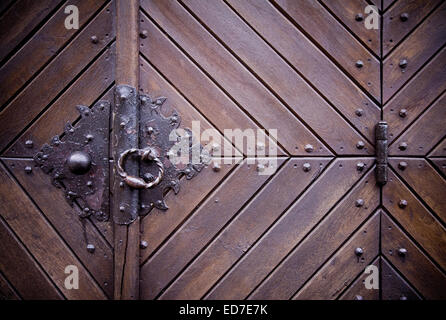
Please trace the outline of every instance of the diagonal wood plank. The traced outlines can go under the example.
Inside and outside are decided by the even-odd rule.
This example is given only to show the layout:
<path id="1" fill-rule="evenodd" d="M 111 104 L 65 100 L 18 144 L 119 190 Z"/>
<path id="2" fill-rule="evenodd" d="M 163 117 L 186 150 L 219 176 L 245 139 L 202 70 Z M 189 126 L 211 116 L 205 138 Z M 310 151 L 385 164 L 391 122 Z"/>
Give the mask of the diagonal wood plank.
<path id="1" fill-rule="evenodd" d="M 444 120 L 446 117 L 446 95 L 444 92 L 440 98 L 421 115 L 395 142 L 391 144 L 388 151 L 390 156 L 402 156 L 410 154 L 412 156 L 424 156 L 442 139 L 446 136 L 446 130 L 444 127 Z M 407 143 L 407 148 L 401 148 L 402 143 Z"/>
<path id="2" fill-rule="evenodd" d="M 400 161 L 403 161 L 407 163 L 407 168 L 404 170 L 397 171 L 407 184 L 411 186 L 414 190 L 439 217 L 445 224 L 446 220 L 446 199 L 444 195 L 446 191 L 446 182 L 436 170 L 424 159 L 410 158 L 412 159 L 402 158 L 389 158 L 389 164 L 396 169 Z"/>
<path id="3" fill-rule="evenodd" d="M 73 253 L 50 224 L 43 216 L 2 165 L 0 165 L 0 177 L 3 182 L 0 186 L 0 213 L 6 222 L 27 248 L 30 252 L 39 262 L 63 294 L 69 299 L 106 299 L 106 296 L 82 264 Z M 64 282 L 67 275 L 64 272 L 67 265 L 75 265 L 79 271 L 79 281 L 80 285 L 78 290 L 69 290 L 65 287 Z"/>
<path id="4" fill-rule="evenodd" d="M 364 283 L 366 279 L 369 275 L 364 272 L 352 283 L 350 287 L 345 290 L 339 298 L 339 300 L 380 300 L 379 294 L 379 290 L 371 289 L 366 288 Z M 371 264 L 378 268 L 380 263 L 380 258 L 376 258 Z"/>
<path id="5" fill-rule="evenodd" d="M 308 299 L 319 300 L 323 300 L 336 299 L 340 294 L 354 279 L 361 272 L 375 259 L 379 252 L 379 239 L 380 213 L 376 212 L 359 230 L 358 229 L 349 241 L 340 248 L 297 294 L 292 297 L 296 300 L 304 300 Z M 355 253 L 356 248 L 363 248 L 363 254 L 359 258 Z"/>
<path id="6" fill-rule="evenodd" d="M 331 153 L 296 117 L 233 56 L 214 38 L 179 4 L 175 2 L 157 1 L 142 1 L 141 4 L 143 8 L 161 27 L 171 37 L 203 68 L 246 110 L 267 130 L 278 129 L 278 141 L 288 152 L 294 155 L 303 155 L 308 153 L 304 150 L 304 145 L 311 144 L 315 155 L 330 155 Z"/>
<path id="7" fill-rule="evenodd" d="M 4 149 L 11 140 L 48 105 L 79 72 L 88 65 L 91 60 L 105 48 L 114 37 L 114 32 L 113 5 L 108 5 L 101 12 L 49 65 L 4 109 L 0 114 L 0 149 Z M 96 35 L 100 41 L 96 44 L 91 41 L 91 35 Z M 60 72 L 62 67 L 64 71 L 63 76 Z"/>
<path id="8" fill-rule="evenodd" d="M 387 185 L 383 188 L 383 205 L 398 222 L 445 270 L 446 268 L 446 230 L 442 225 L 428 210 L 390 169 Z M 408 204 L 406 208 L 401 208 L 399 204 L 401 200 L 406 200 Z M 401 168 L 397 170 L 401 173 Z"/>
<path id="9" fill-rule="evenodd" d="M 373 129 L 380 116 L 380 110 L 371 99 L 353 84 L 351 80 L 336 67 L 301 31 L 296 28 L 270 3 L 249 0 L 245 1 L 235 1 L 229 0 L 230 4 L 246 22 L 250 24 L 263 38 L 271 44 L 278 53 L 291 64 L 301 77 L 306 78 L 313 85 L 313 89 L 323 96 L 356 128 L 371 141 L 375 138 Z M 358 109 L 362 110 L 361 117 L 356 114 Z M 340 152 L 344 150 L 335 150 Z"/>
<path id="10" fill-rule="evenodd" d="M 66 201 L 64 192 L 54 187 L 50 180 L 50 177 L 38 168 L 34 168 L 31 174 L 26 174 L 24 168 L 27 166 L 35 166 L 33 160 L 3 160 L 6 165 L 12 172 L 20 184 L 28 193 L 32 198 L 56 231 L 96 280 L 101 288 L 107 293 L 109 297 L 113 297 L 113 252 L 108 243 L 90 220 L 81 220 L 78 215 L 80 214 L 80 209 L 71 207 Z M 96 247 L 94 253 L 87 252 L 86 244 L 92 244 Z"/>
<path id="11" fill-rule="evenodd" d="M 248 299 L 289 299 L 324 263 L 337 248 L 352 235 L 355 231 L 371 214 L 379 204 L 379 191 L 376 187 L 376 183 L 373 170 L 370 170 L 362 179 L 345 197 L 320 223 L 277 267 L 250 295 Z M 354 204 L 357 199 L 361 199 L 365 202 L 363 207 L 356 207 Z M 336 233 L 331 231 L 336 229 Z"/>
<path id="12" fill-rule="evenodd" d="M 389 125 L 389 132 L 390 142 L 396 139 L 405 128 L 411 123 L 416 120 L 419 115 L 446 90 L 446 77 L 444 73 L 438 71 L 446 68 L 446 49 L 442 49 L 440 53 L 431 61 L 399 92 L 383 107 L 383 119 L 387 121 Z M 404 112 L 403 117 L 399 112 Z"/>
<path id="13" fill-rule="evenodd" d="M 22 300 L 21 298 L 11 285 L 10 285 L 5 277 L 0 273 L 0 300 Z"/>
<path id="14" fill-rule="evenodd" d="M 18 90 L 60 50 L 73 35 L 77 33 L 76 29 L 67 29 L 62 27 L 67 16 L 64 11 L 67 6 L 62 6 L 26 44 L 4 65 L 0 69 L 0 106 L 4 104 Z M 74 5 L 78 7 L 80 13 L 79 18 L 79 29 L 81 29 L 91 17 L 107 0 L 102 0 L 98 1 L 94 0 L 75 0 L 70 2 L 70 5 Z"/>
<path id="15" fill-rule="evenodd" d="M 414 32 L 383 61 L 383 103 L 387 102 L 419 69 L 422 65 L 440 49 L 443 47 L 446 41 L 446 19 L 444 19 L 446 12 L 446 3 L 443 3 L 440 7 L 435 10 Z M 407 66 L 403 68 L 399 65 L 402 60 L 407 60 Z"/>
<path id="16" fill-rule="evenodd" d="M 203 2 L 198 0 L 183 1 L 187 7 L 203 21 L 216 35 L 220 39 L 272 89 L 317 135 L 337 153 L 344 154 L 369 154 L 374 152 L 368 143 L 361 151 L 356 148 L 356 143 L 363 139 L 341 116 L 334 111 L 328 103 L 324 100 L 279 56 L 223 2 L 216 0 Z M 321 121 L 321 119 L 330 119 L 330 121 Z"/>
<path id="17" fill-rule="evenodd" d="M 38 299 L 55 300 L 64 299 L 64 297 L 58 290 L 39 265 L 20 242 L 4 221 L 0 218 L 0 271 L 9 281 L 13 287 L 17 290 L 21 297 L 26 300 L 33 300 Z"/>
<path id="18" fill-rule="evenodd" d="M 403 274 L 406 279 L 427 299 L 445 299 L 446 293 L 444 289 L 446 286 L 446 277 L 417 247 L 403 232 L 386 214 L 382 214 L 381 231 L 381 251 L 397 270 Z M 407 253 L 403 256 L 397 252 L 402 248 L 406 249 Z"/>
<path id="19" fill-rule="evenodd" d="M 383 55 L 384 57 L 394 48 L 400 44 L 401 40 L 409 34 L 437 5 L 441 3 L 441 0 L 420 1 L 418 0 L 399 0 L 383 16 Z M 406 19 L 404 15 L 408 15 Z"/>
<path id="20" fill-rule="evenodd" d="M 446 157 L 446 138 L 445 138 L 433 149 L 429 155 L 430 159 L 432 157 Z"/>
<path id="21" fill-rule="evenodd" d="M 348 32 L 343 28 L 341 24 L 326 11 L 321 4 L 316 1 L 310 0 L 275 0 L 275 3 L 298 25 L 320 46 L 342 67 L 345 72 L 351 76 L 360 84 L 362 88 L 368 92 L 378 101 L 380 100 L 380 62 L 366 49 Z M 358 60 L 362 61 L 363 65 L 360 69 L 355 65 Z"/>
<path id="22" fill-rule="evenodd" d="M 243 206 L 257 191 L 270 176 L 266 175 L 259 175 L 255 167 L 246 160 L 230 173 L 230 175 L 208 198 L 178 230 L 141 268 L 142 281 L 141 292 L 142 299 L 154 299 L 160 292 L 174 277 L 212 238 Z M 279 168 L 285 159 L 278 159 Z M 283 170 L 292 166 L 288 164 Z"/>
<path id="23" fill-rule="evenodd" d="M 411 286 L 411 285 L 400 276 L 397 272 L 388 262 L 384 257 L 381 261 L 382 269 L 382 278 L 381 284 L 382 296 L 382 300 L 420 300 L 421 298 Z"/>
<path id="24" fill-rule="evenodd" d="M 431 163 L 437 168 L 439 172 L 443 173 L 443 177 L 444 175 L 446 178 L 446 158 L 434 158 L 430 159 Z"/>

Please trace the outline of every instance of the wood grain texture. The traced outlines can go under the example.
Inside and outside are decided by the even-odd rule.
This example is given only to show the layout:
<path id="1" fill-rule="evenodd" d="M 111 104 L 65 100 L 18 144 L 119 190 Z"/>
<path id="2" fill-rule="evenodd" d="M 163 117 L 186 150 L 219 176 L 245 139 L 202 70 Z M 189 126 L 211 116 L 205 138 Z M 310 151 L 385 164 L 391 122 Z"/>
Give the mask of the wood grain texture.
<path id="1" fill-rule="evenodd" d="M 421 298 L 406 280 L 403 279 L 398 273 L 389 263 L 384 257 L 381 261 L 382 271 L 381 281 L 382 299 L 385 300 L 420 300 Z"/>
<path id="2" fill-rule="evenodd" d="M 20 296 L 18 294 L 14 289 L 8 282 L 6 278 L 0 273 L 0 300 L 21 300 Z"/>

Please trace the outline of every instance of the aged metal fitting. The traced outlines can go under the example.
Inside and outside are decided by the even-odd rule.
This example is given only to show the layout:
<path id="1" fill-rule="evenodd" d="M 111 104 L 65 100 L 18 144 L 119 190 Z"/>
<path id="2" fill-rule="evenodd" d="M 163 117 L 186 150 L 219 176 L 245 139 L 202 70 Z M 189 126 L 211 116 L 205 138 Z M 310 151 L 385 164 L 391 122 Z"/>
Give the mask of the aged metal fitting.
<path id="1" fill-rule="evenodd" d="M 88 183 L 86 184 L 88 187 L 92 187 L 93 186 L 93 182 L 90 180 L 86 182 Z"/>
<path id="2" fill-rule="evenodd" d="M 406 117 L 408 113 L 407 109 L 401 109 L 399 112 L 399 116 L 402 118 L 405 118 Z"/>
<path id="3" fill-rule="evenodd" d="M 402 70 L 403 69 L 407 67 L 408 63 L 409 62 L 405 59 L 402 59 L 401 61 L 400 59 L 399 66 Z"/>
<path id="4" fill-rule="evenodd" d="M 407 149 L 408 145 L 406 142 L 402 142 L 401 144 L 400 142 L 399 148 L 402 152 L 403 151 Z"/>
<path id="5" fill-rule="evenodd" d="M 310 144 L 306 144 L 304 147 L 304 150 L 309 153 L 313 152 L 314 151 L 314 147 Z"/>
<path id="6" fill-rule="evenodd" d="M 91 158 L 87 153 L 79 151 L 78 151 L 71 153 L 67 160 L 67 164 L 70 171 L 75 174 L 79 175 L 84 174 L 88 172 L 91 166 Z"/>
<path id="7" fill-rule="evenodd" d="M 120 206 L 119 209 L 122 213 L 123 212 L 125 211 L 125 207 L 124 206 Z"/>
<path id="8" fill-rule="evenodd" d="M 217 172 L 221 170 L 221 167 L 219 163 L 215 161 L 214 160 L 213 165 L 212 167 L 213 171 Z"/>
<path id="9" fill-rule="evenodd" d="M 404 209 L 406 206 L 407 208 L 408 202 L 405 200 L 403 199 L 399 201 L 398 206 L 402 209 Z"/>
<path id="10" fill-rule="evenodd" d="M 399 161 L 398 167 L 400 170 L 404 170 L 406 169 L 408 165 L 407 162 L 403 161 L 401 161 L 400 163 Z"/>
<path id="11" fill-rule="evenodd" d="M 32 171 L 32 167 L 30 166 L 26 166 L 24 169 L 25 173 L 30 174 Z"/>
<path id="12" fill-rule="evenodd" d="M 142 39 L 143 39 L 147 38 L 148 34 L 148 30 L 143 29 L 142 31 L 141 29 L 140 36 Z"/>
<path id="13" fill-rule="evenodd" d="M 97 44 L 99 41 L 98 37 L 95 35 L 94 34 L 91 38 L 91 42 L 95 44 Z"/>
<path id="14" fill-rule="evenodd" d="M 355 249 L 355 255 L 360 256 L 364 253 L 364 250 L 362 248 L 358 247 Z"/>
<path id="15" fill-rule="evenodd" d="M 359 199 L 355 201 L 355 206 L 358 207 L 362 207 L 364 204 L 365 203 L 363 199 Z"/>
<path id="16" fill-rule="evenodd" d="M 400 300 L 404 301 L 407 300 L 407 297 L 403 295 L 400 297 Z"/>
<path id="17" fill-rule="evenodd" d="M 362 141 L 358 141 L 356 145 L 356 148 L 361 150 L 362 149 L 365 147 L 365 143 Z"/>
<path id="18" fill-rule="evenodd" d="M 402 13 L 400 16 L 400 20 L 403 22 L 407 21 L 409 17 L 409 14 L 407 13 Z"/>
<path id="19" fill-rule="evenodd" d="M 361 171 L 359 172 L 363 171 L 366 166 L 363 162 L 361 162 L 357 163 L 357 167 L 356 165 L 358 171 Z"/>
<path id="20" fill-rule="evenodd" d="M 148 246 L 148 242 L 144 240 L 143 239 L 140 243 L 140 248 L 142 249 L 146 249 Z"/>
<path id="21" fill-rule="evenodd" d="M 363 297 L 360 295 L 356 295 L 355 298 L 355 300 L 363 300 Z"/>
<path id="22" fill-rule="evenodd" d="M 309 163 L 304 163 L 302 167 L 304 172 L 307 172 L 311 170 L 311 164 Z"/>
<path id="23" fill-rule="evenodd" d="M 92 244 L 87 244 L 87 250 L 89 253 L 93 253 L 95 250 L 95 246 Z"/>
<path id="24" fill-rule="evenodd" d="M 363 61 L 359 60 L 355 63 L 355 64 L 357 68 L 362 68 L 364 65 Z"/>
<path id="25" fill-rule="evenodd" d="M 361 117 L 364 113 L 363 109 L 359 108 L 357 110 L 356 108 L 355 114 L 359 117 Z"/>
<path id="26" fill-rule="evenodd" d="M 359 22 L 363 20 L 363 15 L 360 13 L 359 13 L 355 16 L 355 20 Z"/>
<path id="27" fill-rule="evenodd" d="M 407 252 L 407 249 L 403 248 L 399 248 L 401 249 L 398 249 L 398 254 L 403 257 L 406 256 Z"/>
<path id="28" fill-rule="evenodd" d="M 28 148 L 32 148 L 33 146 L 33 141 L 31 140 L 27 140 L 25 143 L 25 147 Z"/>

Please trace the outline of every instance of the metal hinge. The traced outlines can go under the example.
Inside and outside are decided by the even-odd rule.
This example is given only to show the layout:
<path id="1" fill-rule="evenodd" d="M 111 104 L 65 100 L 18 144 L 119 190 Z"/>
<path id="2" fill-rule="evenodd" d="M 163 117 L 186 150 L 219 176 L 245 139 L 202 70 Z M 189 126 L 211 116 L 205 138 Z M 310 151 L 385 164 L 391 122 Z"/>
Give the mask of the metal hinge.
<path id="1" fill-rule="evenodd" d="M 375 130 L 376 162 L 377 162 L 376 167 L 376 179 L 378 184 L 382 186 L 386 184 L 388 177 L 387 169 L 388 163 L 388 125 L 386 121 L 380 121 L 376 126 Z"/>

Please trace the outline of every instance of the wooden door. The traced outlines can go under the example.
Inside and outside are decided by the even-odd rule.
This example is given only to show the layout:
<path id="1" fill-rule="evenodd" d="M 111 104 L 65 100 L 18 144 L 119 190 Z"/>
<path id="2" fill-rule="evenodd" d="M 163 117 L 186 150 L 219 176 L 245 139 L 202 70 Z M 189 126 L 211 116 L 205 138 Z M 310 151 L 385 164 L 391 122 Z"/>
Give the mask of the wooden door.
<path id="1" fill-rule="evenodd" d="M 446 161 L 444 86 L 445 1 L 287 0 L 179 0 L 108 1 L 79 1 L 80 29 L 60 32 L 65 2 L 49 1 L 35 9 L 28 0 L 6 1 L 0 17 L 3 42 L 0 72 L 1 191 L 0 292 L 4 298 L 31 298 L 205 299 L 443 299 L 446 295 L 445 165 Z M 75 104 L 91 105 L 102 99 L 113 101 L 114 84 L 130 84 L 151 97 L 166 97 L 163 113 L 179 112 L 182 126 L 192 128 L 198 120 L 200 127 L 196 135 L 212 128 L 221 144 L 202 140 L 203 146 L 224 151 L 227 163 L 213 161 L 192 180 L 182 179 L 180 193 L 169 192 L 164 196 L 169 210 L 154 209 L 128 226 L 78 217 L 77 207 L 70 208 L 61 193 L 38 168 L 27 169 L 40 146 L 62 132 L 64 122 L 76 120 Z M 388 182 L 383 186 L 377 185 L 375 127 L 382 119 L 388 122 Z M 66 290 L 63 268 L 71 263 L 80 267 L 82 290 Z M 254 144 L 238 144 L 224 136 L 226 129 L 261 132 Z M 366 289 L 364 268 L 372 264 L 379 269 L 379 289 Z M 366 29 L 367 5 L 376 5 L 379 29 Z M 112 187 L 114 206 L 123 195 L 119 188 Z M 265 167 L 276 166 L 273 175 L 260 174 Z M 87 251 L 86 244 L 94 244 L 94 252 Z M 18 13 L 27 16 L 16 22 Z"/>

